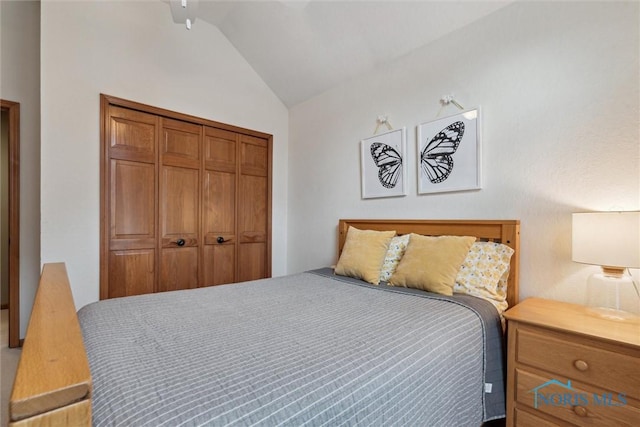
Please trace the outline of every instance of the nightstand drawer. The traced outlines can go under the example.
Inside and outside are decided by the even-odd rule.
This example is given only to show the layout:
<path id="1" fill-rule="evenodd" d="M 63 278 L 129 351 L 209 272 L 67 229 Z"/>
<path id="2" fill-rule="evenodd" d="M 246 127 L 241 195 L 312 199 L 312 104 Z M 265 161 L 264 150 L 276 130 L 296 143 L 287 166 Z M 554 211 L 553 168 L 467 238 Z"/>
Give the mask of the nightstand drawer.
<path id="1" fill-rule="evenodd" d="M 522 327 L 517 330 L 516 362 L 531 366 L 585 383 L 597 385 L 616 393 L 623 393 L 636 399 L 640 399 L 640 358 L 581 344 L 577 338 L 571 335 L 555 334 L 553 338 L 547 331 L 537 329 L 533 327 Z"/>
<path id="2" fill-rule="evenodd" d="M 560 425 L 546 420 L 523 410 L 517 409 L 515 411 L 515 425 L 518 427 L 557 427 Z"/>
<path id="3" fill-rule="evenodd" d="M 520 369 L 516 369 L 515 376 L 515 400 L 535 412 L 539 411 L 575 425 L 586 426 L 636 427 L 640 418 L 640 409 L 631 406 L 625 397 L 620 398 L 616 393 L 610 393 L 595 389 L 586 390 L 578 387 L 572 382 L 568 383 L 565 378 L 552 378 L 540 376 Z"/>

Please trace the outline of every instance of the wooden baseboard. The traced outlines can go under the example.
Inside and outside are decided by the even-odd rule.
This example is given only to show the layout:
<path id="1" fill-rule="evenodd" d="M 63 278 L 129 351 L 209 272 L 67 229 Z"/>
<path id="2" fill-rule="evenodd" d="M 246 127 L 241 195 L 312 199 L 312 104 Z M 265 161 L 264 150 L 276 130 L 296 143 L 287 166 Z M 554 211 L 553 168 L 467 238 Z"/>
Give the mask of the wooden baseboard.
<path id="1" fill-rule="evenodd" d="M 4 304 L 0 305 L 0 310 L 4 310 L 9 308 L 8 302 L 7 304 Z"/>

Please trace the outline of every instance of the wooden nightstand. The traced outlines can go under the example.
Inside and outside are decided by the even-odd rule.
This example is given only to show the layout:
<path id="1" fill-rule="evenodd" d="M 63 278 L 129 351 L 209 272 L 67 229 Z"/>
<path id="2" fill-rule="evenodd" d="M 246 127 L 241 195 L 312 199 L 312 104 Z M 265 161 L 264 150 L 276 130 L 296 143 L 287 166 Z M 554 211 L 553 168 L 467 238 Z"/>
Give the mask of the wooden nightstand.
<path id="1" fill-rule="evenodd" d="M 531 297 L 505 313 L 508 331 L 507 427 L 512 426 L 640 426 L 640 318 L 623 322 L 601 319 L 589 313 L 587 307 Z"/>

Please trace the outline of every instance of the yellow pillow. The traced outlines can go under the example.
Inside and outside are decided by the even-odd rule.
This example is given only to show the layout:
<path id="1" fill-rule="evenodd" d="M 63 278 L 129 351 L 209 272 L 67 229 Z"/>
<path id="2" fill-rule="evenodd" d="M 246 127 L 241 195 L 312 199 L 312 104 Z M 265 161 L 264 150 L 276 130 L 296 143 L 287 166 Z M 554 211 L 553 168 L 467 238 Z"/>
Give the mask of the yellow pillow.
<path id="1" fill-rule="evenodd" d="M 360 230 L 350 226 L 348 229 L 346 239 L 341 256 L 335 269 L 335 274 L 362 279 L 373 284 L 378 284 L 380 272 L 391 239 L 396 235 L 396 231 L 384 231 Z"/>
<path id="2" fill-rule="evenodd" d="M 392 285 L 419 289 L 446 295 L 452 295 L 456 276 L 471 246 L 477 238 L 468 236 L 424 236 L 412 233 L 406 251 L 395 272 L 388 281 Z"/>

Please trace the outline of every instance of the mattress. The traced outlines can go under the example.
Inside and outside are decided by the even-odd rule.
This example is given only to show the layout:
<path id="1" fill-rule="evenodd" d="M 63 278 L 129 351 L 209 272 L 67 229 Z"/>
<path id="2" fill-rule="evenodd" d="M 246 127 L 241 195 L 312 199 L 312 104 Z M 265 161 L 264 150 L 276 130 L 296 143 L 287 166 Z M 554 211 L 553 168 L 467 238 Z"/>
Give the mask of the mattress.
<path id="1" fill-rule="evenodd" d="M 471 296 L 446 297 L 419 291 L 374 285 L 333 275 L 329 268 L 287 276 L 229 285 L 106 300 L 83 307 L 78 313 L 91 369 L 93 384 L 93 424 L 97 426 L 254 426 L 425 425 L 478 426 L 484 421 L 504 417 L 504 351 L 500 319 L 492 304 Z"/>

